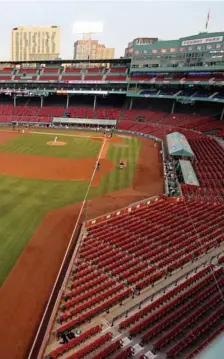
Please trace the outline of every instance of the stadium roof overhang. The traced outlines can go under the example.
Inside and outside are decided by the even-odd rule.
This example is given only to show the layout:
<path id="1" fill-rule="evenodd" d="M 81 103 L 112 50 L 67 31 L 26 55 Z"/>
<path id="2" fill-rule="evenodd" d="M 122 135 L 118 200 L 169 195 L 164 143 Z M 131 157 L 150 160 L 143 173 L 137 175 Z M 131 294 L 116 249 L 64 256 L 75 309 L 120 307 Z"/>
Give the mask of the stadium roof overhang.
<path id="1" fill-rule="evenodd" d="M 52 65 L 71 64 L 77 64 L 81 63 L 86 64 L 94 64 L 94 63 L 98 64 L 102 63 L 103 64 L 107 63 L 114 64 L 119 64 L 123 65 L 132 63 L 130 58 L 120 58 L 118 59 L 101 59 L 87 60 L 89 59 L 84 60 L 64 59 L 51 60 L 31 61 L 0 61 L 0 64 L 16 65 L 23 64 L 41 64 Z"/>
<path id="2" fill-rule="evenodd" d="M 167 135 L 166 134 L 166 139 L 168 150 L 169 155 L 176 157 L 174 156 L 190 157 L 194 157 L 194 154 L 185 136 L 182 134 L 178 132 L 174 132 Z"/>
<path id="3" fill-rule="evenodd" d="M 184 160 L 179 160 L 179 162 L 180 166 L 184 181 L 185 184 L 191 185 L 200 186 L 200 185 L 194 170 L 192 166 L 190 161 Z"/>

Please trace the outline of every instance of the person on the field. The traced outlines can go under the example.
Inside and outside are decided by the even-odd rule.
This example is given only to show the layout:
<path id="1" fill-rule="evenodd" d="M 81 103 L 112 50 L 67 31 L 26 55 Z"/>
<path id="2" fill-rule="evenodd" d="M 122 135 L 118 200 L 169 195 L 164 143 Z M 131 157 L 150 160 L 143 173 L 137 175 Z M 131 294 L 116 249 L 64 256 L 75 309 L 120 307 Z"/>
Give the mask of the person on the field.
<path id="1" fill-rule="evenodd" d="M 54 143 L 56 143 L 58 138 L 59 137 L 55 136 Z"/>
<path id="2" fill-rule="evenodd" d="M 96 168 L 98 170 L 100 170 L 100 162 L 98 160 Z"/>
<path id="3" fill-rule="evenodd" d="M 124 167 L 124 163 L 121 159 L 120 164 L 120 169 L 123 169 Z"/>

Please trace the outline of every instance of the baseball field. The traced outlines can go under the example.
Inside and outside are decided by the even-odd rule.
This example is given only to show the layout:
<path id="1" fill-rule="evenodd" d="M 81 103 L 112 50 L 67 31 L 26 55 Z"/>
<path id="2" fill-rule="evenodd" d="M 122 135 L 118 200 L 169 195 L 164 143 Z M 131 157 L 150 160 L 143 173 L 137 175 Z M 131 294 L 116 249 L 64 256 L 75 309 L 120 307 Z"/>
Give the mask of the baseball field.
<path id="1" fill-rule="evenodd" d="M 0 357 L 7 359 L 25 358 L 50 293 L 73 229 L 82 207 L 83 200 L 86 199 L 84 209 L 80 218 L 82 220 L 103 214 L 150 196 L 162 193 L 163 183 L 159 148 L 150 140 L 115 135 L 109 139 L 105 139 L 102 133 L 71 131 L 62 132 L 54 130 L 35 131 L 25 133 L 9 131 L 0 131 L 0 282 L 1 286 L 0 305 L 0 330 L 2 334 L 0 348 Z M 120 171 L 119 164 L 122 159 L 126 167 Z M 97 158 L 100 162 L 100 169 L 96 170 Z"/>

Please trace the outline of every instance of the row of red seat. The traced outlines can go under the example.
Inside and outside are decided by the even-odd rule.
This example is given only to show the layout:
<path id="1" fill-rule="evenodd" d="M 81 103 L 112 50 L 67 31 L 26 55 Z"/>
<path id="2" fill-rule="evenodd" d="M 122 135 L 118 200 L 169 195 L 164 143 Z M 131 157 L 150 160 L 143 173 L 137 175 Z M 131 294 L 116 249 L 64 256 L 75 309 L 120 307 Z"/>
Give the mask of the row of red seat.
<path id="1" fill-rule="evenodd" d="M 82 324 L 88 320 L 90 320 L 97 315 L 105 311 L 110 309 L 110 308 L 118 303 L 122 303 L 122 301 L 129 297 L 133 292 L 131 289 L 127 289 L 122 292 L 105 301 L 105 302 L 99 305 L 94 308 L 87 311 L 85 313 L 74 319 L 69 321 L 65 324 L 61 326 L 57 329 L 58 334 L 67 330 L 70 330 Z"/>
<path id="2" fill-rule="evenodd" d="M 143 341 L 151 339 L 154 336 L 161 331 L 164 327 L 170 323 L 174 322 L 186 314 L 185 312 L 192 308 L 194 308 L 200 303 L 202 299 L 201 292 L 203 293 L 204 288 L 208 282 L 206 280 L 212 279 L 212 275 L 210 275 L 201 282 L 200 282 L 181 295 L 164 306 L 153 314 L 149 315 L 145 320 L 136 325 L 130 329 L 130 335 L 134 336 L 141 332 L 151 325 L 156 323 L 165 317 L 165 321 L 160 322 L 154 326 L 149 330 L 144 337 Z M 207 295 L 211 294 L 213 289 L 205 293 Z M 166 317 L 171 311 L 171 315 L 166 318 Z M 187 299 L 188 301 L 186 305 L 184 304 Z M 215 285 L 212 283 L 212 287 Z"/>
<path id="3" fill-rule="evenodd" d="M 190 144 L 196 156 L 196 161 L 194 165 L 194 168 L 198 177 L 203 184 L 200 190 L 200 197 L 205 200 L 208 200 L 212 202 L 216 202 L 224 203 L 224 183 L 221 178 L 224 178 L 224 161 L 223 163 L 224 150 L 218 143 L 217 141 L 212 139 L 206 138 L 207 139 L 190 140 Z M 216 181 L 213 181 L 213 178 L 216 178 Z"/>
<path id="4" fill-rule="evenodd" d="M 209 303 L 213 303 L 214 297 L 211 302 L 206 302 L 205 304 L 200 306 L 199 309 L 189 316 L 186 317 L 186 312 L 184 311 L 189 309 L 199 307 L 197 306 L 210 296 L 217 292 L 217 288 L 214 284 L 209 286 L 206 290 L 195 297 L 193 302 L 187 303 L 180 309 L 180 313 L 184 314 L 185 319 L 181 321 L 169 331 L 164 335 L 154 342 L 153 346 L 155 350 L 160 350 L 167 344 L 177 336 L 184 330 L 185 321 L 188 326 L 193 323 L 189 320 L 190 316 L 194 320 L 199 318 L 198 315 L 203 315 L 203 310 L 207 311 L 207 306 L 209 306 Z M 223 278 L 217 282 L 221 289 L 224 287 L 224 278 Z M 164 328 L 163 323 L 159 323 L 157 327 L 157 333 Z M 178 318 L 177 310 L 173 315 L 169 317 L 170 319 L 174 318 Z M 156 335 L 156 331 L 154 327 L 153 335 Z M 147 339 L 149 339 L 149 333 L 148 331 Z M 172 322 L 170 321 L 168 325 Z M 151 336 L 150 340 L 153 337 Z M 181 316 L 180 314 L 180 320 Z"/>
<path id="5" fill-rule="evenodd" d="M 93 289 L 83 294 L 82 290 L 80 293 L 80 295 L 73 299 L 68 300 L 67 302 L 62 304 L 61 309 L 62 310 L 68 309 L 71 307 L 73 307 L 78 304 L 86 301 L 93 297 L 94 297 L 102 292 L 107 292 L 105 291 L 112 287 L 116 284 L 116 280 L 112 279 L 111 279 L 104 283 L 98 286 L 94 286 Z"/>
<path id="6" fill-rule="evenodd" d="M 130 346 L 124 349 L 118 354 L 113 358 L 115 359 L 127 359 L 133 356 L 134 354 L 134 349 Z"/>
<path id="7" fill-rule="evenodd" d="M 141 289 L 153 283 L 154 280 L 160 278 L 166 273 L 163 271 L 157 275 L 156 266 L 171 271 L 181 267 L 209 249 L 218 246 L 223 239 L 222 234 L 222 224 L 219 219 L 224 214 L 224 210 L 223 206 L 204 205 L 199 203 L 191 202 L 190 203 L 182 202 L 174 204 L 164 201 L 164 210 L 160 201 L 158 205 L 158 210 L 152 210 L 151 206 L 128 213 L 122 216 L 111 218 L 99 225 L 93 226 L 88 230 L 88 234 L 82 246 L 81 255 L 86 259 L 92 259 L 93 253 L 92 248 L 100 245 L 100 250 L 93 262 L 99 266 L 102 270 L 112 270 L 112 273 L 122 279 L 122 272 L 126 272 L 124 277 L 128 284 L 136 284 L 136 289 Z M 137 262 L 138 258 L 144 261 L 149 261 L 154 264 L 152 267 L 147 264 L 145 269 L 140 265 L 141 261 Z M 135 267 L 139 268 L 139 273 L 132 274 Z M 129 253 L 135 253 L 135 259 L 131 257 Z M 109 252 L 114 253 L 111 258 Z M 197 234 L 195 234 L 195 228 L 197 228 Z"/>
<path id="8" fill-rule="evenodd" d="M 181 339 L 167 351 L 167 358 L 175 358 L 176 356 L 181 354 L 185 348 L 189 347 L 189 345 L 191 345 L 196 341 L 199 336 L 204 336 L 209 329 L 217 322 L 220 320 L 223 320 L 224 314 L 224 304 L 222 303 L 218 305 L 215 303 L 216 308 L 217 308 L 213 313 L 206 317 L 206 318 L 203 322 L 199 324 L 187 335 L 182 339 Z"/>
<path id="9" fill-rule="evenodd" d="M 142 336 L 142 341 L 140 342 L 144 345 L 170 327 L 174 323 L 179 323 L 170 328 L 165 338 L 163 337 L 161 341 L 157 340 L 154 344 L 154 348 L 159 350 L 168 343 L 173 341 L 178 335 L 183 334 L 185 330 L 195 324 L 206 314 L 208 310 L 212 310 L 219 303 L 220 299 L 220 294 L 213 299 L 207 301 L 203 304 L 197 309 L 198 302 L 194 303 L 191 302 L 191 306 L 187 303 L 182 309 L 181 307 L 179 311 L 176 311 L 170 315 L 161 322 L 158 323 L 158 325 L 154 326 Z M 194 308 L 194 311 L 189 313 L 189 314 L 184 311 Z M 185 318 L 182 320 L 180 319 Z"/>
<path id="10" fill-rule="evenodd" d="M 139 311 L 128 318 L 122 321 L 119 325 L 120 330 L 126 329 L 128 327 L 133 324 L 134 324 L 142 318 L 150 313 L 154 310 L 158 308 L 165 303 L 169 301 L 177 295 L 193 285 L 193 284 L 198 282 L 201 279 L 205 278 L 207 282 L 207 276 L 214 267 L 215 266 L 207 267 L 206 267 L 198 272 L 193 274 L 193 275 L 178 285 L 162 295 L 157 299 Z"/>
<path id="11" fill-rule="evenodd" d="M 53 359 L 57 358 L 61 355 L 62 355 L 71 349 L 75 348 L 84 342 L 88 339 L 101 332 L 102 329 L 100 325 L 98 325 L 96 326 L 91 328 L 84 332 L 80 334 L 80 336 L 73 339 L 68 342 L 68 343 L 60 345 L 59 347 L 49 353 L 50 358 Z"/>
<path id="12" fill-rule="evenodd" d="M 67 293 L 66 294 L 66 295 L 68 298 L 75 297 L 79 295 L 80 295 L 80 290 L 81 290 L 83 294 L 85 291 L 89 291 L 92 288 L 107 281 L 109 279 L 107 275 L 102 275 L 104 276 L 99 276 L 95 279 L 87 283 L 80 287 L 76 287 L 75 282 L 72 283 L 72 284 L 75 289 L 72 290 Z"/>
<path id="13" fill-rule="evenodd" d="M 114 342 L 113 343 L 108 345 L 107 347 L 102 350 L 97 354 L 92 357 L 92 359 L 101 359 L 106 358 L 111 355 L 113 354 L 122 347 L 122 341 L 120 340 L 118 340 Z"/>
<path id="14" fill-rule="evenodd" d="M 107 279 L 107 275 L 103 274 L 102 276 L 102 272 L 95 269 L 93 269 L 93 271 L 89 274 L 87 276 L 83 277 L 78 280 L 73 280 L 71 284 L 71 289 L 74 288 L 81 287 L 82 285 L 86 285 L 87 283 L 92 281 L 94 278 L 94 280 L 99 277 L 101 276 L 101 278 L 102 282 Z"/>
<path id="15" fill-rule="evenodd" d="M 59 322 L 61 323 L 73 317 L 74 316 L 80 315 L 83 311 L 87 310 L 95 306 L 100 304 L 101 302 L 106 300 L 108 298 L 112 297 L 123 289 L 124 289 L 124 285 L 122 284 L 118 284 L 118 285 L 112 288 L 105 291 L 101 294 L 98 294 L 98 290 L 96 289 L 95 291 L 96 295 L 94 298 L 90 299 L 88 298 L 88 294 L 87 292 L 87 297 L 84 299 L 89 299 L 89 300 L 77 306 L 73 309 L 70 308 L 76 305 L 74 304 L 77 304 L 75 300 L 68 303 L 67 303 L 66 311 L 59 316 L 58 321 Z"/>
<path id="16" fill-rule="evenodd" d="M 84 358 L 89 355 L 108 342 L 112 339 L 112 333 L 108 332 L 95 340 L 95 341 L 87 345 L 82 349 L 75 353 L 67 357 L 67 359 L 80 359 Z"/>
<path id="17" fill-rule="evenodd" d="M 185 76 L 184 74 L 182 75 L 156 75 L 152 75 L 148 74 L 146 75 L 132 75 L 130 79 L 132 81 L 149 81 L 153 79 L 153 80 L 158 81 L 163 81 L 167 82 L 172 81 L 184 81 L 182 82 L 193 81 L 201 82 L 205 81 L 208 82 L 220 81 L 224 81 L 224 75 L 216 74 L 197 76 L 199 75 L 189 75 Z"/>
<path id="18" fill-rule="evenodd" d="M 224 324 L 220 324 L 214 331 L 212 334 L 208 335 L 204 341 L 198 345 L 197 344 L 196 348 L 191 351 L 188 355 L 183 358 L 186 359 L 191 359 L 197 356 L 208 344 L 222 332 L 224 331 Z"/>

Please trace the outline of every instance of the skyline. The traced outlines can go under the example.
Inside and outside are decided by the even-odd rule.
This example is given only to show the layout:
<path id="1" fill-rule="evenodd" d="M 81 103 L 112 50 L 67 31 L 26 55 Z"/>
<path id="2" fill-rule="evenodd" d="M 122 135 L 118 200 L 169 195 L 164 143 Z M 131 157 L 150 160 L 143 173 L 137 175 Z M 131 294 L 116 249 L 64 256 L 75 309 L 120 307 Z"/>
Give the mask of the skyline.
<path id="1" fill-rule="evenodd" d="M 72 33 L 73 26 L 76 21 L 104 21 L 104 30 L 102 34 L 93 35 L 92 38 L 98 40 L 107 47 L 115 47 L 115 58 L 123 57 L 125 48 L 129 42 L 138 37 L 157 37 L 163 40 L 170 40 L 197 34 L 201 31 L 205 31 L 205 26 L 208 12 L 210 9 L 210 21 L 206 32 L 213 32 L 224 31 L 223 19 L 224 7 L 224 2 L 218 1 L 211 1 L 153 2 L 137 1 L 139 2 L 127 1 L 93 1 L 58 2 L 46 1 L 35 1 L 31 2 L 23 1 L 2 1 L 1 6 L 2 20 L 0 24 L 1 37 L 0 56 L 1 61 L 8 61 L 10 58 L 10 35 L 12 28 L 21 25 L 56 25 L 60 26 L 61 32 L 61 46 L 60 57 L 64 59 L 72 59 L 74 48 L 74 42 L 82 37 Z M 10 17 L 6 15 L 10 13 Z"/>

